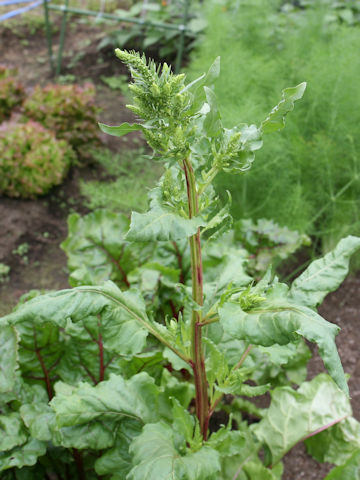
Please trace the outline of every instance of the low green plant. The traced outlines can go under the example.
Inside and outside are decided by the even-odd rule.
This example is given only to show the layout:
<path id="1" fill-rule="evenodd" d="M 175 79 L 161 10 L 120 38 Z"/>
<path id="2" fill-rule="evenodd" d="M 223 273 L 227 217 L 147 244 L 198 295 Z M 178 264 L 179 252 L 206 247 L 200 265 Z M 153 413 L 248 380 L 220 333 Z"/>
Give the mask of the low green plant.
<path id="1" fill-rule="evenodd" d="M 118 211 L 129 212 L 134 209 L 144 211 L 147 206 L 147 190 L 161 175 L 161 165 L 152 165 L 150 164 L 143 148 L 131 150 L 126 150 L 119 154 L 114 154 L 112 151 L 103 149 L 92 152 L 92 157 L 104 170 L 104 179 L 100 181 L 80 181 L 80 188 L 81 194 L 86 197 L 85 205 L 92 210 L 99 208 L 106 208 L 113 211 Z"/>
<path id="2" fill-rule="evenodd" d="M 285 116 L 303 95 L 305 84 L 284 90 L 282 99 L 259 126 L 242 124 L 229 129 L 223 127 L 212 85 L 219 73 L 219 59 L 196 81 L 186 85 L 184 75 L 174 75 L 166 64 L 160 67 L 135 53 L 117 50 L 118 57 L 131 69 L 134 101 L 130 109 L 135 112 L 140 122 L 113 127 L 101 124 L 102 130 L 118 137 L 139 129 L 154 151 L 154 158 L 162 161 L 166 171 L 156 187 L 149 192 L 150 208 L 146 213 L 132 213 L 131 223 L 123 214 L 99 210 L 82 219 L 78 214 L 69 218 L 69 238 L 62 244 L 69 257 L 70 279 L 75 288 L 41 295 L 33 291 L 14 311 L 0 320 L 0 379 L 1 425 L 6 435 L 0 439 L 0 469 L 5 480 L 24 475 L 28 478 L 63 478 L 129 480 L 278 480 L 284 471 L 280 458 L 298 442 L 351 416 L 347 383 L 334 340 L 339 328 L 323 319 L 315 310 L 327 293 L 335 289 L 346 275 L 350 255 L 360 247 L 360 238 L 348 236 L 332 252 L 312 263 L 289 287 L 267 272 L 257 284 L 245 271 L 246 252 L 232 241 L 229 205 L 221 205 L 211 184 L 222 169 L 240 175 L 252 166 L 255 152 L 261 148 L 263 135 L 283 128 Z M 303 339 L 316 343 L 328 372 L 303 383 L 309 352 Z M 271 390 L 272 400 L 269 409 L 257 409 L 247 399 Z M 211 418 L 223 408 L 231 417 L 217 429 L 209 428 Z M 258 422 L 250 425 L 241 412 L 250 411 L 260 417 Z M 291 388 L 290 382 L 301 383 L 298 389 Z M 232 403 L 222 401 L 231 394 Z"/>
<path id="3" fill-rule="evenodd" d="M 149 1 L 145 3 L 138 1 L 126 10 L 118 9 L 115 13 L 124 18 L 137 18 L 143 21 L 143 24 L 124 24 L 121 29 L 115 30 L 102 39 L 98 47 L 99 50 L 108 46 L 120 46 L 124 48 L 134 48 L 143 51 L 156 50 L 160 57 L 173 59 L 176 55 L 178 48 L 180 29 L 167 29 L 159 28 L 156 23 L 176 24 L 181 25 L 183 22 L 184 10 L 185 6 L 182 0 L 169 1 L 165 0 L 161 1 Z M 206 21 L 203 19 L 201 2 L 191 2 L 191 7 L 188 13 L 187 29 L 185 33 L 185 49 L 190 50 L 196 43 L 196 37 L 206 28 Z M 146 25 L 147 22 L 152 22 L 156 25 Z"/>
<path id="4" fill-rule="evenodd" d="M 248 267 L 253 275 L 259 272 L 264 272 L 271 266 L 275 269 L 278 263 L 286 259 L 298 249 L 301 247 L 311 245 L 311 241 L 309 237 L 296 231 L 291 231 L 286 227 L 282 227 L 273 221 L 265 219 L 260 219 L 256 221 L 249 219 L 244 219 L 235 223 L 234 228 L 234 241 L 241 243 L 250 254 Z"/>
<path id="5" fill-rule="evenodd" d="M 28 259 L 29 245 L 27 242 L 19 244 L 15 249 L 12 250 L 12 254 L 20 256 L 25 264 L 28 264 Z"/>
<path id="6" fill-rule="evenodd" d="M 9 69 L 4 66 L 0 65 L 0 123 L 9 117 L 15 107 L 20 105 L 23 101 L 25 96 L 24 88 L 23 87 L 16 77 L 16 71 Z"/>
<path id="7" fill-rule="evenodd" d="M 9 275 L 11 268 L 9 265 L 2 263 L 0 263 L 0 283 L 3 283 L 8 281 L 9 279 Z"/>
<path id="8" fill-rule="evenodd" d="M 343 23 L 349 26 L 359 25 L 360 21 L 360 4 L 358 0 L 322 0 L 321 4 L 326 10 L 326 14 L 325 21 L 330 25 L 334 23 Z M 311 0 L 299 0 L 292 3 L 288 2 L 283 5 L 282 8 L 285 12 L 300 13 L 302 9 L 313 8 L 319 6 L 320 2 Z"/>
<path id="9" fill-rule="evenodd" d="M 117 75 L 119 76 L 114 76 L 108 77 L 102 76 L 101 78 L 104 83 L 110 88 L 113 90 L 119 90 L 124 94 L 127 92 L 128 88 L 128 80 L 126 76 L 124 75 Z"/>
<path id="10" fill-rule="evenodd" d="M 12 123 L 4 124 L 0 132 L 0 194 L 12 197 L 31 198 L 46 194 L 52 187 L 61 183 L 65 177 L 71 164 L 75 158 L 74 153 L 69 145 L 63 140 L 57 140 L 54 135 L 38 123 L 31 120 L 24 124 Z"/>
<path id="11" fill-rule="evenodd" d="M 24 104 L 24 111 L 26 116 L 40 123 L 50 130 L 54 132 L 57 138 L 62 140 L 66 140 L 79 155 L 85 157 L 89 156 L 89 150 L 100 143 L 96 126 L 96 115 L 99 110 L 95 105 L 95 89 L 93 85 L 89 84 L 82 86 L 76 85 L 49 85 L 45 87 L 36 87 L 34 91 L 26 100 Z"/>

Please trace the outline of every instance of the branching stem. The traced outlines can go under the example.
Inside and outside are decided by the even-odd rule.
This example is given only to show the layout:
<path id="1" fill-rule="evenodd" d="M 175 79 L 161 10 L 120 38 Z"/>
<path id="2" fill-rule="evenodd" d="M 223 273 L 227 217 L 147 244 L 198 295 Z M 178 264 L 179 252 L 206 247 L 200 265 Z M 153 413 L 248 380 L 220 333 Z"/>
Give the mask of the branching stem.
<path id="1" fill-rule="evenodd" d="M 201 311 L 193 310 L 192 314 L 191 331 L 191 354 L 196 394 L 196 412 L 199 422 L 202 435 L 205 441 L 207 436 L 209 413 L 208 389 L 206 376 L 205 363 L 202 347 L 202 334 L 201 329 L 202 315 Z M 199 305 L 203 305 L 203 276 L 200 233 L 200 228 L 189 240 L 191 256 L 192 286 L 192 296 L 194 301 Z M 187 189 L 189 212 L 189 218 L 192 218 L 199 213 L 198 196 L 194 172 L 190 161 L 187 157 L 183 163 L 186 181 Z"/>

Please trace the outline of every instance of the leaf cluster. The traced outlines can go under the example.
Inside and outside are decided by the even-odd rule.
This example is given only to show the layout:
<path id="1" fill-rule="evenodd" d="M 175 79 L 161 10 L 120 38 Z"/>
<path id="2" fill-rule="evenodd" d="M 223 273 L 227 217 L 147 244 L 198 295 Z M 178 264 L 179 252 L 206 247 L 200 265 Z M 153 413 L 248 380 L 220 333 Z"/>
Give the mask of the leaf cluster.
<path id="1" fill-rule="evenodd" d="M 72 85 L 49 85 L 45 87 L 36 87 L 32 94 L 27 98 L 24 104 L 24 112 L 26 117 L 35 120 L 54 133 L 57 139 L 66 140 L 78 155 L 85 157 L 89 155 L 89 150 L 99 144 L 98 132 L 96 126 L 96 116 L 99 110 L 94 104 L 95 90 L 93 84 L 86 84 L 82 86 L 74 84 Z"/>
<path id="2" fill-rule="evenodd" d="M 10 116 L 14 108 L 22 103 L 24 99 L 25 95 L 24 89 L 20 82 L 16 79 L 16 71 L 8 69 L 4 66 L 0 65 L 0 123 L 2 122 Z"/>
<path id="3" fill-rule="evenodd" d="M 12 197 L 31 198 L 45 194 L 54 186 L 60 184 L 65 177 L 70 166 L 75 161 L 75 154 L 69 145 L 63 140 L 57 140 L 52 133 L 35 121 L 29 121 L 25 124 L 9 122 L 3 125 L 0 131 L 0 193 Z"/>

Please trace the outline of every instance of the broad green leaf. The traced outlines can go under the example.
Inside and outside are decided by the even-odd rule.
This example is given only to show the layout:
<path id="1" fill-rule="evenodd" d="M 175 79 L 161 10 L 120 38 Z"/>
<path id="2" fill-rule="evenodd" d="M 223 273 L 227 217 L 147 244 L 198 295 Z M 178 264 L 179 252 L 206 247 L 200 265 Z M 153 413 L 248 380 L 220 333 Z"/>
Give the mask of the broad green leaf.
<path id="1" fill-rule="evenodd" d="M 201 232 L 204 237 L 204 234 L 207 241 L 211 239 L 212 243 L 217 239 L 222 237 L 223 234 L 229 231 L 233 223 L 233 219 L 230 212 L 231 204 L 231 196 L 229 192 L 227 192 L 228 196 L 228 200 L 224 207 L 219 210 L 218 207 L 218 199 L 215 199 L 214 201 L 216 205 L 215 209 L 216 213 L 212 217 L 207 223 L 206 227 Z"/>
<path id="2" fill-rule="evenodd" d="M 55 415 L 53 411 L 47 403 L 34 403 L 30 404 L 25 404 L 20 407 L 20 414 L 32 437 L 38 440 L 45 441 L 50 441 L 52 437 L 52 431 L 55 426 Z"/>
<path id="3" fill-rule="evenodd" d="M 325 320 L 313 310 L 297 304 L 288 297 L 287 286 L 278 283 L 268 292 L 266 300 L 248 311 L 243 311 L 238 303 L 226 303 L 219 311 L 220 321 L 226 334 L 238 340 L 246 340 L 248 343 L 267 347 L 276 344 L 285 345 L 296 340 L 301 336 L 318 345 L 320 354 L 329 373 L 341 389 L 348 394 L 348 387 L 335 342 L 335 337 L 339 331 L 339 327 Z"/>
<path id="4" fill-rule="evenodd" d="M 216 432 L 211 435 L 208 441 L 208 445 L 219 452 L 222 466 L 221 471 L 221 475 L 218 480 L 230 480 L 235 478 L 238 480 L 247 480 L 251 478 L 259 480 L 263 477 L 249 477 L 245 474 L 248 473 L 247 467 L 252 461 L 256 465 L 262 466 L 260 459 L 258 457 L 258 452 L 261 446 L 256 440 L 253 434 L 250 430 L 246 422 L 239 421 L 238 430 L 234 431 L 230 430 L 230 424 L 226 427 L 222 427 Z M 267 469 L 264 470 L 266 474 Z"/>
<path id="5" fill-rule="evenodd" d="M 102 382 L 95 386 L 84 383 L 80 383 L 78 387 L 74 388 L 69 392 L 58 392 L 50 403 L 56 414 L 57 426 L 62 427 L 80 425 L 96 420 L 101 422 L 110 420 L 115 423 L 127 418 L 132 418 L 144 423 L 153 421 L 158 419 L 158 399 L 159 391 L 152 378 L 147 374 L 143 372 L 132 377 L 128 380 L 124 380 L 121 376 L 111 375 L 109 380 Z"/>
<path id="6" fill-rule="evenodd" d="M 305 443 L 308 451 L 318 462 L 328 462 L 337 465 L 341 465 L 345 463 L 356 450 L 360 450 L 360 424 L 354 417 L 349 417 L 334 426 L 307 439 Z"/>
<path id="7" fill-rule="evenodd" d="M 199 226 L 203 226 L 207 223 L 200 217 L 194 217 L 190 219 L 183 216 L 178 213 L 172 208 L 164 205 L 161 199 L 161 189 L 157 186 L 150 194 L 150 209 L 147 213 L 141 214 L 134 212 L 132 213 L 130 229 L 126 237 L 127 240 L 144 241 L 174 241 L 181 240 L 195 234 Z"/>
<path id="8" fill-rule="evenodd" d="M 50 380 L 57 374 L 56 368 L 60 360 L 64 355 L 65 347 L 64 335 L 61 334 L 57 324 L 47 321 L 37 325 L 36 318 L 31 319 L 27 319 L 17 323 L 16 328 L 19 334 L 19 363 L 23 377 L 35 377 L 43 381 L 44 388 L 47 374 Z M 48 395 L 52 395 L 51 387 L 48 385 Z"/>
<path id="9" fill-rule="evenodd" d="M 247 255 L 245 249 L 235 248 L 232 245 L 232 237 L 225 235 L 218 239 L 213 243 L 211 242 L 204 247 L 203 254 L 204 286 L 204 312 L 207 312 L 220 298 L 226 289 L 230 284 L 234 287 L 247 286 L 252 279 L 246 272 Z"/>
<path id="10" fill-rule="evenodd" d="M 120 137 L 134 131 L 143 131 L 145 127 L 143 125 L 139 124 L 130 124 L 126 122 L 118 126 L 110 126 L 102 123 L 98 123 L 99 126 L 102 131 L 107 134 L 114 136 Z"/>
<path id="11" fill-rule="evenodd" d="M 205 133 L 208 137 L 213 138 L 219 136 L 222 128 L 221 117 L 218 107 L 215 93 L 209 87 L 204 87 L 207 103 L 209 107 L 209 112 L 206 114 L 203 125 Z"/>
<path id="12" fill-rule="evenodd" d="M 212 64 L 209 69 L 207 73 L 202 75 L 186 86 L 180 93 L 190 90 L 194 87 L 194 98 L 192 106 L 190 111 L 193 115 L 202 105 L 205 99 L 205 94 L 203 86 L 212 87 L 214 83 L 220 74 L 220 57 L 217 57 Z"/>
<path id="13" fill-rule="evenodd" d="M 129 283 L 126 275 L 138 265 L 137 249 L 124 240 L 124 236 L 129 227 L 129 220 L 125 215 L 104 210 L 98 210 L 82 217 L 77 214 L 70 215 L 68 219 L 68 238 L 60 245 L 68 257 L 68 267 L 70 271 L 70 286 L 91 285 L 98 285 L 107 280 L 112 280 L 120 286 L 128 288 Z"/>
<path id="14" fill-rule="evenodd" d="M 289 230 L 287 227 L 283 227 L 271 220 L 265 219 L 258 219 L 256 222 L 251 219 L 244 219 L 235 223 L 234 228 L 234 236 L 236 241 L 241 243 L 244 248 L 251 254 L 248 267 L 257 271 L 261 271 L 265 272 L 271 265 L 274 267 L 280 259 L 285 259 L 303 245 L 309 245 L 311 242 L 309 237 L 296 231 Z"/>
<path id="15" fill-rule="evenodd" d="M 55 413 L 47 403 L 33 403 L 21 406 L 20 411 L 22 417 L 25 424 L 29 429 L 31 436 L 35 439 L 48 442 L 50 441 L 55 445 L 67 448 L 86 449 L 92 449 L 96 450 L 103 449 L 110 447 L 114 444 L 116 431 L 113 427 L 113 422 L 109 421 L 97 422 L 96 420 L 86 424 L 67 427 L 57 429 L 56 422 Z"/>
<path id="16" fill-rule="evenodd" d="M 172 424 L 174 432 L 174 444 L 179 447 L 183 446 L 182 445 L 184 440 L 189 445 L 191 445 L 193 439 L 195 426 L 196 422 L 194 417 L 184 408 L 176 398 L 172 398 L 173 404 L 173 422 Z M 178 435 L 179 440 L 175 439 Z"/>
<path id="17" fill-rule="evenodd" d="M 294 102 L 302 98 L 306 88 L 306 82 L 304 82 L 294 87 L 287 88 L 282 91 L 282 100 L 271 111 L 266 119 L 262 122 L 261 127 L 263 133 L 271 133 L 278 130 L 282 129 L 285 125 L 285 117 L 288 113 L 294 109 Z"/>
<path id="18" fill-rule="evenodd" d="M 130 451 L 133 455 L 133 467 L 126 479 L 131 480 L 205 480 L 217 480 L 220 470 L 219 455 L 217 451 L 206 446 L 194 453 L 185 453 L 185 455 L 181 455 L 174 445 L 173 431 L 171 427 L 164 423 L 146 424 L 143 431 L 132 443 L 130 447 Z"/>
<path id="19" fill-rule="evenodd" d="M 307 269 L 293 282 L 290 291 L 290 295 L 296 302 L 309 307 L 315 307 L 321 303 L 324 298 L 328 293 L 337 289 L 347 275 L 349 266 L 350 256 L 360 248 L 360 237 L 348 236 L 340 241 L 334 250 L 330 252 L 323 257 L 311 263 Z"/>
<path id="20" fill-rule="evenodd" d="M 102 475 L 111 475 L 111 480 L 124 480 L 132 467 L 132 457 L 129 451 L 129 446 L 134 438 L 141 433 L 142 427 L 138 422 L 128 421 L 122 424 L 118 430 L 115 445 L 109 450 L 104 453 L 95 463 L 95 469 L 97 474 Z"/>
<path id="21" fill-rule="evenodd" d="M 38 457 L 44 455 L 46 451 L 46 443 L 33 439 L 29 439 L 27 442 L 20 446 L 15 447 L 8 451 L 4 452 L 0 452 L 0 471 L 6 470 L 14 467 L 21 468 L 25 466 L 30 466 L 34 465 L 37 461 Z"/>
<path id="22" fill-rule="evenodd" d="M 306 379 L 307 371 L 307 364 L 311 357 L 311 352 L 302 338 L 298 342 L 285 345 L 275 345 L 268 347 L 259 346 L 250 353 L 255 354 L 257 350 L 259 354 L 255 360 L 253 354 L 251 357 L 257 366 L 254 369 L 254 373 L 251 378 L 259 383 L 265 383 L 270 381 L 272 385 L 279 386 L 289 384 L 289 382 L 299 385 Z"/>
<path id="23" fill-rule="evenodd" d="M 283 465 L 279 462 L 274 468 L 268 469 L 262 464 L 258 461 L 259 462 L 249 462 L 244 465 L 243 469 L 246 474 L 246 480 L 281 480 L 283 472 Z"/>
<path id="24" fill-rule="evenodd" d="M 143 300 L 132 291 L 122 292 L 110 281 L 99 287 L 79 287 L 39 296 L 25 303 L 14 312 L 4 317 L 3 321 L 14 325 L 24 322 L 36 322 L 38 325 L 53 322 L 63 329 L 67 328 L 70 321 L 75 324 L 91 316 L 101 315 L 107 325 L 105 330 L 112 339 L 118 353 L 126 354 L 134 354 L 139 352 L 143 349 L 148 331 L 156 332 L 156 328 L 152 324 L 147 317 Z"/>
<path id="25" fill-rule="evenodd" d="M 21 418 L 18 412 L 14 412 L 0 415 L 0 452 L 8 451 L 12 449 L 17 446 L 24 444 L 26 442 L 27 438 L 26 432 Z"/>
<path id="26" fill-rule="evenodd" d="M 9 391 L 13 388 L 15 380 L 15 374 L 17 366 L 18 338 L 14 328 L 5 324 L 0 324 L 0 359 L 1 357 L 0 366 L 0 393 Z"/>
<path id="27" fill-rule="evenodd" d="M 360 480 L 360 449 L 359 449 L 353 453 L 351 457 L 347 460 L 345 464 L 337 467 L 332 470 L 323 480 Z"/>
<path id="28" fill-rule="evenodd" d="M 287 387 L 276 388 L 272 393 L 271 405 L 260 422 L 252 427 L 257 438 L 270 449 L 272 456 L 272 463 L 276 464 L 295 444 L 309 436 L 342 420 L 351 414 L 351 408 L 349 400 L 345 394 L 341 392 L 329 376 L 322 374 L 316 377 L 310 382 L 303 383 L 297 391 Z"/>
<path id="29" fill-rule="evenodd" d="M 182 381 L 175 376 L 171 374 L 168 370 L 163 368 L 162 376 L 160 381 L 161 393 L 159 398 L 160 404 L 162 407 L 166 406 L 163 404 L 167 403 L 171 409 L 170 416 L 167 417 L 170 422 L 173 416 L 173 401 L 172 399 L 176 398 L 176 399 L 184 409 L 188 408 L 191 401 L 195 396 L 195 389 L 193 384 L 186 379 Z M 162 416 L 165 416 L 164 411 L 164 407 L 161 411 Z"/>

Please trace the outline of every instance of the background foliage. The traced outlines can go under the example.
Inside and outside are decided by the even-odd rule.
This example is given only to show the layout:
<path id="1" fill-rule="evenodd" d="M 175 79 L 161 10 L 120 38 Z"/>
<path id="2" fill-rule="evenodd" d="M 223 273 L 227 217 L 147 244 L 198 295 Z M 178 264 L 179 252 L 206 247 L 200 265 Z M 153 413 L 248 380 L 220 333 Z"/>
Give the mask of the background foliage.
<path id="1" fill-rule="evenodd" d="M 271 218 L 281 224 L 319 237 L 326 248 L 333 246 L 336 240 L 348 233 L 358 233 L 360 229 L 359 207 L 360 195 L 359 159 L 357 153 L 360 147 L 358 128 L 360 121 L 360 92 L 355 79 L 360 77 L 360 62 L 357 53 L 360 48 L 360 36 L 357 27 L 351 28 L 344 22 L 329 21 L 328 13 L 338 11 L 329 9 L 328 2 L 311 2 L 312 9 L 281 8 L 281 2 L 274 0 L 255 0 L 212 3 L 207 7 L 208 30 L 201 46 L 192 57 L 189 72 L 191 77 L 203 71 L 210 58 L 221 53 L 222 68 L 221 81 L 217 83 L 215 90 L 221 101 L 223 118 L 226 124 L 261 118 L 271 105 L 278 100 L 278 93 L 284 86 L 306 80 L 308 84 L 307 92 L 283 134 L 265 138 L 266 148 L 260 151 L 253 169 L 244 176 L 234 177 L 223 175 L 218 184 L 218 190 L 230 189 L 233 197 L 233 212 L 236 217 Z"/>

